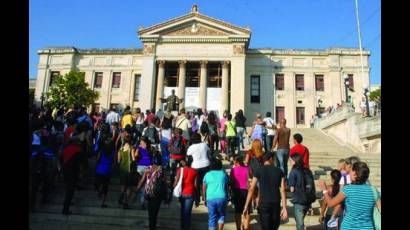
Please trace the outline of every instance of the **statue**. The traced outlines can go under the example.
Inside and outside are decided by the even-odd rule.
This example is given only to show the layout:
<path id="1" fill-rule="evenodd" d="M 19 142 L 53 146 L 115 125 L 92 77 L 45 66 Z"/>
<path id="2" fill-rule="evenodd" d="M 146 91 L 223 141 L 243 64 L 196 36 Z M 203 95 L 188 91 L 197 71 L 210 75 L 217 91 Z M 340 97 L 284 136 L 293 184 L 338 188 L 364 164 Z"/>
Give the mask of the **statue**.
<path id="1" fill-rule="evenodd" d="M 166 106 L 165 110 L 178 111 L 179 109 L 179 103 L 180 105 L 183 101 L 183 99 L 181 99 L 177 96 L 175 94 L 175 90 L 172 90 L 172 94 L 165 99 L 166 98 L 160 98 L 162 104 L 163 103 L 167 103 Z"/>

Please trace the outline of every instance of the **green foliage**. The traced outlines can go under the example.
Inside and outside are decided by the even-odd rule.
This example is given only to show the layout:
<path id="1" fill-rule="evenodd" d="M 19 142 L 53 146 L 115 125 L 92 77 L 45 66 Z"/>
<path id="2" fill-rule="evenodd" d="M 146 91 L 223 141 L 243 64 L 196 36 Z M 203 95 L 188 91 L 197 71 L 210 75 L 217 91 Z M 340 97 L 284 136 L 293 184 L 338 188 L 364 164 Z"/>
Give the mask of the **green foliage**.
<path id="1" fill-rule="evenodd" d="M 381 99 L 381 87 L 379 87 L 379 88 L 371 92 L 370 93 L 369 98 L 370 96 L 370 100 L 374 101 L 378 95 Z"/>
<path id="2" fill-rule="evenodd" d="M 56 77 L 58 78 L 54 80 L 53 79 L 53 83 L 49 90 L 46 94 L 46 106 L 53 109 L 56 108 L 69 108 L 75 106 L 82 106 L 87 107 L 94 103 L 94 101 L 98 99 L 99 95 L 98 93 L 89 88 L 88 82 L 85 82 L 85 74 L 80 72 L 70 71 L 69 73 L 63 76 Z"/>

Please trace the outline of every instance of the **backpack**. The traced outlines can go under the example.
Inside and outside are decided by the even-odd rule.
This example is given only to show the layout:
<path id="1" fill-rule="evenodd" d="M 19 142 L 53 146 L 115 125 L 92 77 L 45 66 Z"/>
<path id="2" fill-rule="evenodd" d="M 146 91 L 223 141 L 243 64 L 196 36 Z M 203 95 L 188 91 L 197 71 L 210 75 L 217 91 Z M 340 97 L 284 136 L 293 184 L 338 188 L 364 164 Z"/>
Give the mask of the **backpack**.
<path id="1" fill-rule="evenodd" d="M 144 137 L 148 138 L 150 140 L 151 144 L 155 144 L 159 143 L 159 138 L 157 129 L 154 127 L 149 126 L 148 128 L 147 126 L 147 129 L 144 134 Z"/>
<path id="2" fill-rule="evenodd" d="M 298 199 L 294 202 L 297 203 L 305 205 L 310 205 L 314 202 L 316 201 L 316 194 L 314 178 L 312 172 L 308 169 L 305 168 L 302 172 L 300 171 L 298 172 L 302 173 L 302 178 L 303 178 L 301 182 L 296 184 L 295 194 L 297 198 Z"/>
<path id="3" fill-rule="evenodd" d="M 185 154 L 184 147 L 182 141 L 182 136 L 180 136 L 179 139 L 177 139 L 173 138 L 168 148 L 170 153 L 173 154 L 181 155 Z"/>
<path id="4" fill-rule="evenodd" d="M 252 169 L 252 174 L 254 174 L 256 170 L 262 166 L 262 163 L 255 157 L 257 156 L 253 156 L 250 161 L 249 164 L 251 171 Z"/>
<path id="5" fill-rule="evenodd" d="M 158 168 L 158 169 L 154 171 L 151 168 L 150 172 L 151 174 L 147 179 L 144 190 L 144 195 L 145 199 L 163 199 L 165 194 L 166 194 L 166 190 L 165 177 L 161 167 Z"/>

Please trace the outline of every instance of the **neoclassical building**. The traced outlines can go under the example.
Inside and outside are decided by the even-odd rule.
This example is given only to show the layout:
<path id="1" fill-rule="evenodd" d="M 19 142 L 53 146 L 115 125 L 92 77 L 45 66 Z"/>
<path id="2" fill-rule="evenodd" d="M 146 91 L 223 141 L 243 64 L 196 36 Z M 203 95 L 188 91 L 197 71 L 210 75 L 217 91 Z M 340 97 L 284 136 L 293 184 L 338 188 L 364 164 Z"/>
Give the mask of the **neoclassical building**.
<path id="1" fill-rule="evenodd" d="M 308 127 L 310 118 L 318 111 L 346 100 L 346 91 L 358 111 L 364 88 L 369 86 L 369 67 L 368 63 L 369 51 L 363 51 L 363 60 L 364 70 L 362 75 L 359 49 L 348 48 L 304 49 L 249 48 L 251 29 L 241 27 L 201 14 L 195 5 L 188 14 L 138 30 L 138 36 L 144 48 L 138 49 L 81 49 L 73 47 L 57 47 L 38 50 L 39 60 L 35 94 L 36 102 L 40 104 L 42 93 L 47 91 L 57 75 L 63 75 L 71 70 L 85 72 L 85 79 L 93 89 L 101 93 L 94 107 L 98 110 L 107 109 L 114 106 L 121 107 L 128 105 L 134 108 L 139 107 L 144 110 L 151 108 L 163 108 L 160 98 L 170 95 L 173 88 L 179 97 L 184 99 L 182 106 L 188 109 L 205 108 L 209 111 L 214 110 L 220 114 L 225 110 L 230 110 L 232 114 L 242 108 L 249 121 L 254 119 L 256 112 L 272 112 L 272 116 L 276 119 L 284 117 L 288 120 L 288 127 Z M 347 91 L 345 82 L 349 83 Z"/>

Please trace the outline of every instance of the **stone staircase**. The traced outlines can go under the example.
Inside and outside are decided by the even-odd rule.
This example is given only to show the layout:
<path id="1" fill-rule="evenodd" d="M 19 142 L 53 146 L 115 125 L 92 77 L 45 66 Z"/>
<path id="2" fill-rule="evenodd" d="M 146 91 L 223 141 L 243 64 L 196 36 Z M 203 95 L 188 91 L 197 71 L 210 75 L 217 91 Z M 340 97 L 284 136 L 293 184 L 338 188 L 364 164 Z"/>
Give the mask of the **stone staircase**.
<path id="1" fill-rule="evenodd" d="M 114 174 L 112 178 L 106 203 L 109 208 L 100 208 L 101 202 L 93 188 L 93 183 L 92 172 L 90 172 L 90 182 L 88 186 L 85 190 L 76 191 L 74 195 L 73 204 L 71 208 L 73 214 L 69 216 L 65 216 L 61 214 L 64 196 L 63 181 L 58 181 L 55 188 L 50 194 L 48 203 L 43 205 L 38 202 L 36 211 L 29 216 L 30 229 L 35 230 L 49 230 L 53 229 L 64 230 L 111 230 L 148 229 L 148 214 L 146 210 L 137 209 L 135 202 L 131 205 L 129 210 L 125 210 L 119 207 L 117 203 L 120 191 L 118 174 Z M 368 155 L 359 154 L 339 145 L 334 141 L 316 129 L 292 129 L 292 134 L 297 132 L 302 134 L 304 138 L 303 144 L 309 147 L 310 151 L 310 164 L 315 176 L 317 189 L 318 191 L 318 180 L 323 179 L 329 183 L 329 173 L 332 167 L 336 167 L 338 159 L 353 155 L 357 155 L 363 160 L 369 163 L 371 173 L 370 180 L 372 184 L 380 188 L 380 180 L 381 176 L 380 165 L 380 155 L 366 154 Z M 179 203 L 174 200 L 168 208 L 162 205 L 158 216 L 157 229 L 173 230 L 179 229 L 180 221 Z M 207 229 L 207 222 L 208 218 L 207 209 L 202 203 L 198 208 L 193 207 L 191 229 L 196 230 Z M 325 229 L 318 223 L 320 202 L 319 199 L 313 205 L 314 215 L 305 217 L 305 225 L 307 229 Z M 290 217 L 288 221 L 281 224 L 280 229 L 296 229 L 293 211 L 293 205 L 287 198 L 288 213 Z M 235 230 L 234 210 L 233 206 L 228 205 L 225 227 L 224 229 Z M 258 216 L 255 210 L 251 217 L 251 229 L 260 229 Z M 224 167 L 229 171 L 229 163 L 224 161 Z M 317 197 L 321 197 L 319 191 Z M 291 146 L 294 146 L 291 139 Z M 289 192 L 286 196 L 290 197 Z"/>

